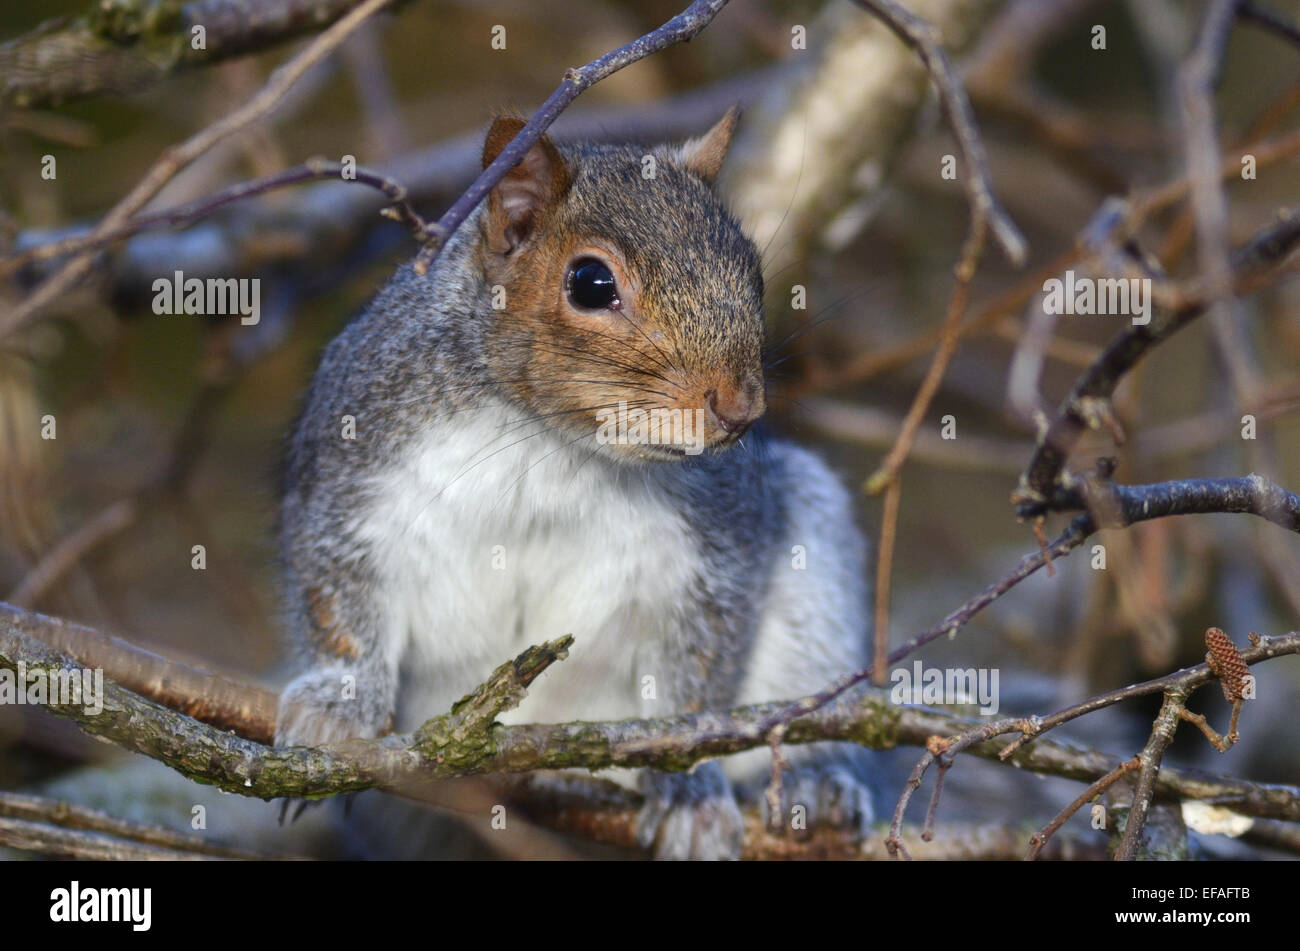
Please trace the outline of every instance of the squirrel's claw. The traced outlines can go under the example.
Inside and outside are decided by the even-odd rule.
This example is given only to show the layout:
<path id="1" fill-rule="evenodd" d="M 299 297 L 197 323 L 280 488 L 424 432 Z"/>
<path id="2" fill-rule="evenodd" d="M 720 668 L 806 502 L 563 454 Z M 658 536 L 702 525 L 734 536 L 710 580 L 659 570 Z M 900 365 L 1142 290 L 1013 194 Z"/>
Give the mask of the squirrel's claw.
<path id="1" fill-rule="evenodd" d="M 279 815 L 279 825 L 283 827 L 286 823 L 286 817 L 290 824 L 296 823 L 308 807 L 312 804 L 312 800 L 286 798 L 281 801 L 281 807 Z M 297 805 L 290 817 L 289 813 L 290 807 Z"/>
<path id="2" fill-rule="evenodd" d="M 287 818 L 290 824 L 297 822 L 309 807 L 321 805 L 328 800 L 322 799 L 313 800 L 309 799 L 283 798 L 281 802 L 281 807 L 279 815 L 279 825 L 284 826 Z M 346 819 L 350 816 L 353 802 L 358 793 L 346 793 L 341 795 L 343 806 L 343 818 Z M 290 807 L 297 805 L 290 817 L 289 813 Z"/>

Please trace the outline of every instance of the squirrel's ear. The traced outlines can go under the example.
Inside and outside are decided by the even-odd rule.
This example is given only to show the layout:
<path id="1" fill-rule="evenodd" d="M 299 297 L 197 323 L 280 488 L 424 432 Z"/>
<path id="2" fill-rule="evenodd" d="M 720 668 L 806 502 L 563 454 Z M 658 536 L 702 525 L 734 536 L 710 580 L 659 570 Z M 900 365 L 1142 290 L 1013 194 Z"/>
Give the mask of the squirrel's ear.
<path id="1" fill-rule="evenodd" d="M 488 198 L 487 220 L 489 245 L 499 253 L 509 253 L 529 238 L 545 213 L 563 196 L 571 181 L 569 169 L 549 136 L 543 135 L 524 157 L 492 190 Z M 491 164 L 525 125 L 525 120 L 516 116 L 499 116 L 494 120 L 485 140 L 481 162 L 485 168 Z"/>
<path id="2" fill-rule="evenodd" d="M 728 150 L 739 115 L 738 106 L 732 106 L 724 116 L 706 133 L 701 137 L 687 141 L 680 148 L 680 159 L 686 168 L 706 181 L 712 183 L 719 172 Z"/>

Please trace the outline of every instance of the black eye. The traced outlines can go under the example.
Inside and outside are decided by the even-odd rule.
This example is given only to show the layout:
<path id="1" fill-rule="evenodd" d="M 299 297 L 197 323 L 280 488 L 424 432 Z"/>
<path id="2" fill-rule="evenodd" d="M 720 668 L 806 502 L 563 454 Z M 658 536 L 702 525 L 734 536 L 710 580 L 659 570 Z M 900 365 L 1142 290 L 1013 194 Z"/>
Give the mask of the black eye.
<path id="1" fill-rule="evenodd" d="M 570 300 L 574 305 L 587 309 L 615 309 L 619 304 L 614 276 L 607 265 L 595 258 L 581 258 L 571 266 L 568 278 L 567 287 Z"/>

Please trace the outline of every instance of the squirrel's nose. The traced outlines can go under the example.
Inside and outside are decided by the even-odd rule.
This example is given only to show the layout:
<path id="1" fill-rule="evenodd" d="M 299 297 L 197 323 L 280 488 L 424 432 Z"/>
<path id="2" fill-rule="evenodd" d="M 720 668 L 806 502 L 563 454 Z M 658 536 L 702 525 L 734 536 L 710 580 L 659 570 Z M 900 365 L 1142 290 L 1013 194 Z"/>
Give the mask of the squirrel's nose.
<path id="1" fill-rule="evenodd" d="M 723 385 L 706 393 L 706 401 L 709 411 L 720 428 L 729 434 L 744 433 L 765 411 L 765 403 L 761 381 L 750 379 L 738 386 Z"/>

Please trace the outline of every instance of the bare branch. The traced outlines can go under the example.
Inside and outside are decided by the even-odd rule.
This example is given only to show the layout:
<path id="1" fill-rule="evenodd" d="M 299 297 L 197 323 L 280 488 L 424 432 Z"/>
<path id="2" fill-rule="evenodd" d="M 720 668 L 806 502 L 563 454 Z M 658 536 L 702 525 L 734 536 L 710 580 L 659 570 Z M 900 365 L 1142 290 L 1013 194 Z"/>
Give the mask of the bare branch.
<path id="1" fill-rule="evenodd" d="M 1208 663 L 1182 670 L 1165 676 L 1098 695 L 1045 717 L 1036 718 L 1032 730 L 1024 732 L 1002 750 L 999 757 L 1006 759 L 1016 754 L 1024 744 L 1061 725 L 1079 717 L 1133 698 L 1173 691 L 1189 694 L 1192 690 L 1219 677 L 1213 665 Z M 1252 634 L 1253 649 L 1238 653 L 1239 658 L 1246 666 L 1274 657 L 1273 649 L 1278 643 L 1278 639 L 1259 639 L 1258 644 Z"/>
<path id="2" fill-rule="evenodd" d="M 1220 676 L 1215 666 L 1208 663 L 1098 696 L 1047 717 L 1013 718 L 974 725 L 956 734 L 936 734 L 926 741 L 927 752 L 918 760 L 896 804 L 889 841 L 893 854 L 909 857 L 898 837 L 909 801 L 930 767 L 937 763 L 942 771 L 948 768 L 957 754 L 987 744 L 989 740 L 1015 733 L 1019 736 L 1000 747 L 997 757 L 1026 765 L 1021 758 L 1038 746 L 1044 733 L 1078 717 L 1128 699 L 1163 691 L 1166 701 L 1146 748 L 1138 758 L 1141 772 L 1134 797 L 1134 840 L 1127 848 L 1135 849 L 1147 811 L 1156 792 L 1169 793 L 1166 772 L 1159 769 L 1161 758 L 1185 712 L 1185 699 L 1197 688 Z M 1279 646 L 1285 653 L 1300 653 L 1300 631 L 1277 638 L 1262 638 L 1251 634 L 1252 648 L 1236 654 L 1238 664 L 1248 665 L 1274 657 Z M 1130 769 L 1116 769 L 1113 763 L 1090 778 L 1100 775 L 1094 792 L 1080 797 L 1058 817 L 1061 823 L 1090 796 L 1111 785 Z M 1048 834 L 1060 825 L 1054 821 L 1043 833 Z M 1033 847 L 1039 836 L 1032 838 L 1030 857 L 1034 854 Z M 1234 804 L 1233 811 L 1245 811 Z"/>
<path id="3" fill-rule="evenodd" d="M 200 836 L 187 835 L 162 827 L 138 824 L 74 804 L 10 792 L 0 792 L 0 845 L 70 858 L 89 859 L 231 859 L 250 860 L 285 857 L 273 855 L 262 855 L 224 847 Z"/>
<path id="4" fill-rule="evenodd" d="M 160 656 L 115 637 L 72 622 L 27 611 L 0 602 L 0 623 L 73 659 L 83 668 L 105 670 L 110 678 L 125 690 L 224 730 L 231 730 L 259 742 L 270 742 L 274 736 L 278 697 L 274 692 L 204 671 Z"/>
<path id="5" fill-rule="evenodd" d="M 1240 19 L 1274 33 L 1295 44 L 1300 45 L 1300 26 L 1277 11 L 1254 0 L 1237 0 L 1236 16 Z"/>
<path id="6" fill-rule="evenodd" d="M 1072 476 L 1065 486 L 1058 487 L 1044 504 L 1046 511 L 1070 511 L 1085 510 L 1091 513 L 1096 527 L 1104 528 L 1130 525 L 1141 521 L 1188 514 L 1231 513 L 1252 514 L 1292 531 L 1300 532 L 1300 498 L 1259 475 L 1236 478 L 1192 479 L 1142 485 L 1123 485 L 1090 476 Z"/>
<path id="7" fill-rule="evenodd" d="M 983 219 L 1009 261 L 1018 266 L 1024 263 L 1028 251 L 1025 240 L 998 201 L 992 185 L 986 153 L 979 137 L 971 106 L 954 67 L 940 44 L 936 29 L 893 0 L 853 0 L 857 4 L 875 15 L 920 56 L 935 83 L 943 109 L 962 153 L 966 169 L 965 182 L 973 217 Z"/>
<path id="8" fill-rule="evenodd" d="M 1042 850 L 1064 823 L 1087 803 L 1106 791 L 1120 779 L 1140 767 L 1140 759 L 1136 756 L 1123 762 L 1113 770 L 1090 785 L 1039 832 L 1031 837 L 1029 849 L 1025 856 L 1025 860 L 1033 860 L 1038 858 Z"/>
<path id="9" fill-rule="evenodd" d="M 417 273 L 425 274 L 438 256 L 445 243 L 496 185 L 520 162 L 562 112 L 586 89 L 625 67 L 674 44 L 690 40 L 708 25 L 728 0 L 694 0 L 687 9 L 656 29 L 578 68 L 569 68 L 560 84 L 511 141 L 446 212 L 426 229 L 426 243 L 413 264 Z"/>
<path id="10" fill-rule="evenodd" d="M 291 266 L 311 276 L 344 272 L 342 265 L 361 265 L 386 242 L 365 240 L 383 225 L 376 215 L 384 206 L 384 196 L 370 189 L 346 188 L 330 180 L 292 191 L 276 203 L 258 203 L 219 210 L 203 223 L 191 226 L 186 240 L 162 243 L 146 233 L 127 237 L 119 253 L 95 257 L 96 267 L 102 270 L 108 294 L 130 298 L 145 295 L 158 272 L 177 270 L 198 277 L 234 274 L 283 273 Z M 771 70 L 726 80 L 662 102 L 590 107 L 565 113 L 549 132 L 558 141 L 583 141 L 599 135 L 605 142 L 627 142 L 686 137 L 708 128 L 720 112 L 734 103 L 746 103 L 769 87 Z M 448 207 L 481 171 L 482 133 L 472 132 L 408 153 L 388 162 L 376 174 L 408 188 L 408 201 L 423 208 Z M 17 235 L 14 246 L 23 251 L 89 233 L 89 226 L 76 225 L 57 229 L 26 229 Z M 22 271 L 23 279 L 47 277 L 49 261 L 36 261 Z M 245 235 L 265 232 L 284 236 L 284 241 L 248 242 Z"/>
<path id="11" fill-rule="evenodd" d="M 1163 755 L 1173 740 L 1186 699 L 1186 693 L 1176 690 L 1167 691 L 1147 743 L 1139 755 L 1140 770 L 1130 809 L 1121 840 L 1114 856 L 1117 861 L 1131 861 L 1137 858 L 1147 817 L 1152 801 Z"/>
<path id="12" fill-rule="evenodd" d="M 537 823 L 589 840 L 630 849 L 639 849 L 635 832 L 641 800 L 638 794 L 607 781 L 589 780 L 580 791 L 548 784 L 523 782 L 517 807 Z M 743 808 L 745 828 L 741 859 L 758 861 L 819 860 L 850 860 L 883 861 L 889 858 L 881 829 L 861 838 L 855 831 L 814 825 L 804 835 L 774 834 L 764 826 L 759 808 Z M 900 834 L 916 858 L 923 860 L 1009 860 L 1021 856 L 1025 834 L 1010 823 L 971 824 L 954 822 L 937 824 L 930 839 L 923 838 L 921 829 L 905 825 Z M 1058 837 L 1047 850 L 1046 858 L 1072 860 L 1105 858 L 1104 846 L 1095 838 Z"/>
<path id="13" fill-rule="evenodd" d="M 1206 312 L 1214 299 L 1215 288 L 1203 288 L 1192 294 L 1165 319 L 1131 327 L 1113 341 L 1092 366 L 1081 375 L 1050 425 L 1041 435 L 1035 452 L 1021 478 L 1013 497 L 1021 518 L 1032 518 L 1044 512 L 1044 505 L 1067 461 L 1069 453 L 1085 431 L 1102 425 L 1101 412 L 1121 380 L 1149 351 Z M 1246 284 L 1271 265 L 1283 260 L 1300 242 L 1300 213 L 1290 211 L 1280 217 L 1278 222 L 1262 231 L 1236 254 L 1233 267 L 1233 284 Z"/>
<path id="14" fill-rule="evenodd" d="M 366 185 L 383 193 L 390 203 L 385 209 L 391 217 L 407 225 L 418 235 L 428 226 L 409 204 L 407 189 L 398 182 L 376 171 L 359 166 L 346 168 L 340 163 L 313 158 L 304 164 L 270 175 L 236 184 L 185 204 L 131 218 L 110 229 L 96 229 L 92 233 L 73 235 L 41 244 L 0 260 L 0 280 L 7 278 L 21 268 L 32 263 L 66 255 L 98 249 L 147 230 L 191 224 L 236 201 L 260 195 L 276 189 L 316 180 L 329 179 Z"/>

